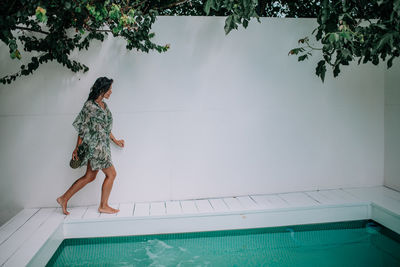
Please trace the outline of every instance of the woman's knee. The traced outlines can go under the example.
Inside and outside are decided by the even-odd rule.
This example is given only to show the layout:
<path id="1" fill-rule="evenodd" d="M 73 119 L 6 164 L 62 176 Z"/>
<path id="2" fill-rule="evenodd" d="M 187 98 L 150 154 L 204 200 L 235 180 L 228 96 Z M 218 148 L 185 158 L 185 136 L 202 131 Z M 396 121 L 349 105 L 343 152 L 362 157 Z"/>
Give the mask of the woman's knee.
<path id="1" fill-rule="evenodd" d="M 113 179 L 115 179 L 115 178 L 117 174 L 114 168 L 110 173 L 111 174 L 107 175 L 109 177 Z"/>
<path id="2" fill-rule="evenodd" d="M 94 181 L 97 175 L 97 172 L 93 172 L 91 173 L 86 173 L 85 178 L 89 181 L 87 182 L 91 182 Z"/>

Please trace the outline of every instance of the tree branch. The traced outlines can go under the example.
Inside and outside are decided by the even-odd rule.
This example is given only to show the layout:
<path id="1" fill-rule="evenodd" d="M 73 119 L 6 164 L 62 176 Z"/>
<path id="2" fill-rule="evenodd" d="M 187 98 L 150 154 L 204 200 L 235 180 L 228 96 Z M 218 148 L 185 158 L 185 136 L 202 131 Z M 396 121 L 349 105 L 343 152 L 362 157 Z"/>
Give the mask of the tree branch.
<path id="1" fill-rule="evenodd" d="M 31 28 L 19 26 L 15 26 L 16 29 L 26 30 L 40 33 L 45 34 L 51 34 L 48 32 L 40 30 L 36 30 Z"/>
<path id="2" fill-rule="evenodd" d="M 179 1 L 178 1 L 169 5 L 164 6 L 156 8 L 157 9 L 164 9 L 180 5 L 186 2 L 190 1 L 192 0 L 181 0 Z"/>

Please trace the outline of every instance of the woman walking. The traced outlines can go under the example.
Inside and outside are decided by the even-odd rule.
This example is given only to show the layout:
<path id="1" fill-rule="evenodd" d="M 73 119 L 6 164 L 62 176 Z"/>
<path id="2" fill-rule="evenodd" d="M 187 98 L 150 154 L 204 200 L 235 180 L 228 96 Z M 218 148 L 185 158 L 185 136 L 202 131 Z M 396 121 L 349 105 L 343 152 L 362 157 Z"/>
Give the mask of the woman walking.
<path id="1" fill-rule="evenodd" d="M 108 204 L 108 199 L 116 176 L 116 172 L 111 159 L 110 142 L 110 138 L 117 146 L 124 147 L 124 140 L 117 140 L 111 132 L 113 119 L 111 112 L 108 108 L 107 104 L 103 101 L 104 98 L 109 99 L 112 92 L 112 86 L 113 80 L 106 77 L 99 77 L 91 88 L 89 96 L 83 107 L 72 124 L 78 133 L 78 137 L 76 147 L 72 154 L 73 159 L 78 159 L 78 146 L 83 142 L 88 145 L 88 150 L 81 162 L 80 167 L 87 164 L 87 169 L 85 175 L 75 181 L 67 191 L 61 196 L 57 198 L 57 202 L 61 205 L 64 214 L 68 215 L 67 207 L 67 203 L 72 196 L 90 182 L 94 181 L 100 169 L 106 174 L 102 187 L 101 199 L 98 211 L 105 213 L 115 213 L 120 210 L 112 208 Z"/>

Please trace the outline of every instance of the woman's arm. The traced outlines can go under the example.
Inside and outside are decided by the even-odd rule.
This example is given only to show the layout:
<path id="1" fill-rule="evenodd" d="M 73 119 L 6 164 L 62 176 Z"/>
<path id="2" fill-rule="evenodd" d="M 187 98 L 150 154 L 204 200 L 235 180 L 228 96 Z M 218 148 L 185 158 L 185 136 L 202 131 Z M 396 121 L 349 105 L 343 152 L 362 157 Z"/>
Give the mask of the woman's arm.
<path id="1" fill-rule="evenodd" d="M 122 140 L 117 140 L 110 131 L 110 139 L 117 145 L 121 147 L 124 147 L 124 140 L 120 139 Z"/>
<path id="2" fill-rule="evenodd" d="M 72 155 L 72 159 L 77 159 L 78 157 L 78 147 L 82 142 L 83 141 L 81 137 L 78 135 L 77 143 L 76 147 L 73 152 Z"/>
<path id="3" fill-rule="evenodd" d="M 81 137 L 78 135 L 77 143 L 76 148 L 77 150 L 78 147 L 82 142 L 83 141 Z"/>
<path id="4" fill-rule="evenodd" d="M 115 144 L 117 140 L 116 139 L 113 135 L 111 131 L 110 134 L 110 138 Z"/>

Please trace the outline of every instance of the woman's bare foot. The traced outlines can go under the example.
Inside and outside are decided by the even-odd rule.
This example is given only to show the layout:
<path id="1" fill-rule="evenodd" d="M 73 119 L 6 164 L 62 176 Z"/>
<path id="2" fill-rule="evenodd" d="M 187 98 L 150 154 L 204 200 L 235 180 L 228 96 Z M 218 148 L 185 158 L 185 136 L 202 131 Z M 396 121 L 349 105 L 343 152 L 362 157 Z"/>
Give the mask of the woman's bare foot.
<path id="1" fill-rule="evenodd" d="M 109 213 L 111 214 L 119 212 L 119 209 L 115 209 L 107 205 L 107 206 L 102 207 L 100 206 L 99 205 L 98 211 L 101 213 Z"/>
<path id="2" fill-rule="evenodd" d="M 63 209 L 63 213 L 66 215 L 67 215 L 71 214 L 67 211 L 67 204 L 63 199 L 62 197 L 59 197 L 56 199 L 59 204 L 62 208 Z"/>

